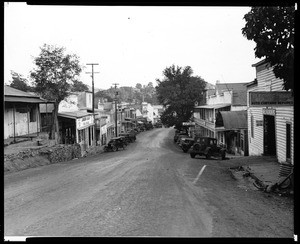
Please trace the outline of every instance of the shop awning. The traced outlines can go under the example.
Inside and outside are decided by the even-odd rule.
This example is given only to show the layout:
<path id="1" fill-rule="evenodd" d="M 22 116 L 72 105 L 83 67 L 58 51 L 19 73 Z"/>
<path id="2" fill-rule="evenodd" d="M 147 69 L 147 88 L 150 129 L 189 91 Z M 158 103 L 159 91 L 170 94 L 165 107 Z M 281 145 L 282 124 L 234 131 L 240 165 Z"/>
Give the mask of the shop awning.
<path id="1" fill-rule="evenodd" d="M 91 115 L 93 115 L 93 113 L 89 113 L 84 111 L 75 111 L 71 112 L 60 112 L 59 111 L 58 116 L 68 118 L 75 119 L 85 117 Z"/>
<path id="2" fill-rule="evenodd" d="M 225 107 L 231 106 L 231 104 L 215 104 L 211 105 L 206 105 L 196 106 L 195 109 L 203 108 L 206 109 L 217 109 Z"/>
<path id="3" fill-rule="evenodd" d="M 223 126 L 224 130 L 233 130 L 246 129 L 248 128 L 247 121 L 247 111 L 245 110 L 243 111 L 222 111 L 220 112 L 223 122 Z"/>

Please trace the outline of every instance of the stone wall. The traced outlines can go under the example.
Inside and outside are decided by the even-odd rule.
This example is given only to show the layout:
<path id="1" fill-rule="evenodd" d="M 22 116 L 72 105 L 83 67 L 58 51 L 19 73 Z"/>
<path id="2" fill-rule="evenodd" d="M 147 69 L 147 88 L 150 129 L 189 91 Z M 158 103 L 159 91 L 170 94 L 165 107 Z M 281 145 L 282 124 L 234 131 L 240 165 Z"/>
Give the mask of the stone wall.
<path id="1" fill-rule="evenodd" d="M 5 155 L 4 158 L 4 172 L 13 172 L 33 167 L 62 162 L 71 160 L 75 158 L 81 158 L 81 149 L 79 144 L 67 145 L 63 144 L 53 146 L 49 147 L 45 147 L 37 149 L 28 149 L 15 154 Z"/>

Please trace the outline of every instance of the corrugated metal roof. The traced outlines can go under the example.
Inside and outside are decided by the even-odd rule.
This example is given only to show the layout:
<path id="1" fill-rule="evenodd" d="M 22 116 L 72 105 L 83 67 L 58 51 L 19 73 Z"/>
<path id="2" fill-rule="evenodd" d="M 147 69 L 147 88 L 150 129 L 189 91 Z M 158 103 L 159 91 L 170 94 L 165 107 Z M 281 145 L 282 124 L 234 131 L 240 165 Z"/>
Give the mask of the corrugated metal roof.
<path id="1" fill-rule="evenodd" d="M 226 130 L 247 129 L 248 125 L 247 124 L 247 111 L 245 110 L 241 111 L 221 111 L 220 113 L 222 117 L 223 121 L 224 127 Z"/>
<path id="2" fill-rule="evenodd" d="M 196 106 L 195 108 L 203 108 L 212 109 L 216 109 L 224 107 L 231 106 L 230 102 L 229 104 L 221 104 L 207 105 Z"/>
<path id="3" fill-rule="evenodd" d="M 5 96 L 4 99 L 5 102 L 15 102 L 32 103 L 45 103 L 45 101 L 37 97 L 21 97 L 9 96 Z"/>
<path id="4" fill-rule="evenodd" d="M 4 88 L 4 95 L 6 96 L 10 96 L 27 97 L 35 97 L 39 98 L 39 96 L 35 95 L 34 94 L 25 92 L 5 85 Z"/>
<path id="5" fill-rule="evenodd" d="M 93 113 L 89 113 L 84 111 L 76 111 L 72 112 L 60 112 L 59 111 L 58 116 L 69 118 L 79 118 L 84 117 L 89 115 L 93 115 Z"/>

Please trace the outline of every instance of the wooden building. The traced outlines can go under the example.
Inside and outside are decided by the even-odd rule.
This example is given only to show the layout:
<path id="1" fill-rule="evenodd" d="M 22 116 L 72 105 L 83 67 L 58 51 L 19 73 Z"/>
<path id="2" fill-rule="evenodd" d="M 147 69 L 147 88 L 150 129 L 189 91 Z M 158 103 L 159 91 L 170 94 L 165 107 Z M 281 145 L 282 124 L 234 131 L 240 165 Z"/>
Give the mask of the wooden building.
<path id="1" fill-rule="evenodd" d="M 247 96 L 248 116 L 249 155 L 274 155 L 280 163 L 287 162 L 294 163 L 293 157 L 294 153 L 294 99 L 291 91 L 287 91 L 283 90 L 283 81 L 275 77 L 273 69 L 265 59 L 251 66 L 256 67 L 256 80 L 248 84 Z"/>
<path id="2" fill-rule="evenodd" d="M 19 90 L 8 86 L 4 86 L 4 100 L 5 104 L 4 109 L 4 139 L 13 138 L 22 137 L 26 137 L 30 138 L 38 135 L 41 130 L 41 120 L 39 108 L 39 103 L 45 103 L 45 100 L 36 95 Z"/>

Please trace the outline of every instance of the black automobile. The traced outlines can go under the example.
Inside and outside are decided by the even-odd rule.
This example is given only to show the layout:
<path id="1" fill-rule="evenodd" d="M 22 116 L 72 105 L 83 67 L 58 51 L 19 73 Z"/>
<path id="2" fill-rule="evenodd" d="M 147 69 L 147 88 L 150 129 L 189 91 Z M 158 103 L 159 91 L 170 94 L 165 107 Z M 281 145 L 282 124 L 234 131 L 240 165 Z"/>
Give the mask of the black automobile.
<path id="1" fill-rule="evenodd" d="M 124 150 L 126 146 L 124 142 L 124 137 L 113 137 L 104 148 L 105 153 L 106 152 L 113 151 L 113 152 L 118 151 L 119 148 L 122 148 Z"/>
<path id="2" fill-rule="evenodd" d="M 175 131 L 174 142 L 178 142 L 177 141 L 180 135 L 187 135 L 187 133 L 183 131 L 179 131 L 177 130 Z"/>
<path id="3" fill-rule="evenodd" d="M 180 148 L 181 147 L 183 151 L 183 152 L 187 153 L 188 151 L 194 143 L 195 142 L 194 138 L 181 138 Z"/>
<path id="4" fill-rule="evenodd" d="M 158 122 L 156 123 L 155 123 L 154 127 L 157 128 L 162 128 L 163 127 L 162 123 Z"/>
<path id="5" fill-rule="evenodd" d="M 194 158 L 195 158 L 196 155 L 203 156 L 204 156 L 208 159 L 212 156 L 217 157 L 221 157 L 222 160 L 224 160 L 226 155 L 226 150 L 223 148 L 217 145 L 217 140 L 216 138 L 206 137 L 201 137 L 197 138 L 193 145 L 190 149 L 189 152 L 191 157 Z"/>
<path id="6" fill-rule="evenodd" d="M 125 138 L 126 142 L 130 143 L 135 141 L 136 139 L 135 133 L 120 133 L 119 136 L 123 136 Z"/>

